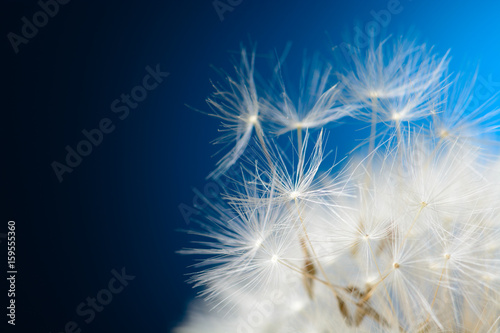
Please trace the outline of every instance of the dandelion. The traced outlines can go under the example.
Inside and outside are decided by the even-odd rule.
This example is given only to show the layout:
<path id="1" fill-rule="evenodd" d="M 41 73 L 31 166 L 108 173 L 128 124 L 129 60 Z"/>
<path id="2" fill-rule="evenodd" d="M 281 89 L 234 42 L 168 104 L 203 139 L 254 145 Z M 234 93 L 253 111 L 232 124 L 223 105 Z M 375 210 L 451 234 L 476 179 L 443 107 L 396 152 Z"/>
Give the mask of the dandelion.
<path id="1" fill-rule="evenodd" d="M 324 139 L 323 132 L 320 132 L 312 149 L 309 156 L 305 157 L 310 144 L 311 138 L 309 132 L 306 132 L 304 143 L 297 153 L 297 162 L 291 165 L 279 154 L 273 157 L 274 164 L 270 167 L 264 169 L 265 177 L 272 181 L 264 184 L 265 188 L 275 187 L 276 194 L 275 201 L 282 201 L 283 203 L 299 201 L 312 202 L 320 202 L 324 197 L 339 196 L 346 194 L 338 177 L 332 180 L 329 176 L 329 171 L 324 172 L 320 172 L 321 163 L 324 163 Z"/>
<path id="2" fill-rule="evenodd" d="M 365 57 L 355 53 L 355 69 L 340 76 L 343 88 L 330 81 L 331 66 L 311 61 L 317 68 L 308 68 L 310 89 L 304 89 L 297 105 L 293 103 L 282 83 L 278 96 L 272 96 L 273 90 L 258 96 L 253 79 L 253 60 L 249 61 L 243 51 L 242 81 L 230 83 L 232 93 L 221 93 L 225 103 L 212 103 L 225 123 L 230 123 L 228 140 L 237 144 L 220 163 L 214 174 L 221 177 L 233 164 L 241 167 L 220 199 L 203 198 L 204 213 L 190 232 L 195 245 L 179 252 L 202 257 L 195 265 L 189 281 L 200 290 L 201 300 L 194 302 L 187 318 L 174 332 L 180 333 L 203 332 L 311 332 L 499 332 L 500 326 L 500 159 L 481 137 L 484 132 L 496 144 L 497 120 L 493 100 L 469 113 L 471 85 L 461 83 L 458 76 L 450 81 L 444 77 L 448 64 L 447 55 L 438 58 L 423 46 L 400 39 L 390 52 L 383 51 L 389 41 L 376 45 L 373 41 Z M 327 126 L 346 116 L 371 123 L 370 143 L 368 151 L 358 148 L 339 162 L 331 160 Z M 289 133 L 291 146 L 286 148 L 275 134 Z M 246 149 L 254 132 L 256 145 Z M 377 131 L 377 123 L 387 124 L 387 129 Z"/>
<path id="3" fill-rule="evenodd" d="M 228 170 L 239 158 L 244 152 L 255 129 L 261 143 L 265 142 L 261 126 L 261 120 L 259 99 L 254 78 L 255 56 L 253 53 L 250 57 L 244 48 L 241 55 L 241 64 L 239 68 L 236 68 L 237 80 L 227 76 L 228 88 L 226 89 L 214 84 L 215 91 L 212 97 L 206 100 L 214 112 L 212 116 L 219 118 L 222 122 L 222 128 L 220 131 L 224 134 L 213 142 L 217 144 L 224 143 L 235 146 L 218 161 L 217 167 L 208 177 L 217 178 Z"/>
<path id="4" fill-rule="evenodd" d="M 294 274 L 293 269 L 288 267 L 295 267 L 296 258 L 300 258 L 300 250 L 293 244 L 298 242 L 288 212 L 282 207 L 273 205 L 272 200 L 266 200 L 266 204 L 251 208 L 234 206 L 225 210 L 217 209 L 219 216 L 212 216 L 202 227 L 206 231 L 192 233 L 213 240 L 200 242 L 203 248 L 185 249 L 182 253 L 202 254 L 211 256 L 196 265 L 198 267 L 209 267 L 203 271 L 193 276 L 190 280 L 198 286 L 203 285 L 207 288 L 203 293 L 207 300 L 214 300 L 215 306 L 223 304 L 225 300 L 236 300 L 246 295 L 263 295 L 280 287 L 288 274 Z"/>
<path id="5" fill-rule="evenodd" d="M 473 97 L 473 92 L 476 87 L 475 82 L 477 78 L 477 70 L 472 78 L 463 83 L 461 81 L 462 77 L 458 74 L 454 80 L 455 84 L 446 87 L 447 93 L 442 94 L 444 101 L 444 105 L 441 112 L 431 112 L 434 118 L 432 129 L 434 135 L 441 140 L 452 140 L 465 138 L 484 141 L 486 135 L 494 133 L 498 131 L 500 127 L 498 120 L 500 112 L 500 108 L 493 108 L 498 95 L 494 95 L 476 107 L 472 108 Z"/>
<path id="6" fill-rule="evenodd" d="M 371 123 L 371 127 L 369 151 L 373 151 L 377 134 L 376 128 L 378 122 L 384 122 L 393 128 L 399 128 L 404 121 L 414 121 L 431 115 L 433 105 L 444 87 L 443 78 L 448 63 L 447 54 L 440 58 L 433 55 L 426 49 L 425 45 L 415 45 L 415 43 L 400 39 L 390 48 L 388 44 L 390 40 L 384 40 L 376 47 L 373 39 L 365 55 L 358 49 L 353 50 L 353 57 L 354 69 L 345 73 L 339 73 L 339 78 L 345 88 L 345 95 L 346 103 L 360 105 L 359 110 L 353 115 L 358 119 Z"/>
<path id="7" fill-rule="evenodd" d="M 332 74 L 333 68 L 328 64 L 321 62 L 316 55 L 311 61 L 304 63 L 300 85 L 299 97 L 295 103 L 288 93 L 287 85 L 284 83 L 279 70 L 277 73 L 279 85 L 277 93 L 277 98 L 271 95 L 269 100 L 265 105 L 264 112 L 270 123 L 275 129 L 275 134 L 280 135 L 290 131 L 298 131 L 299 135 L 302 130 L 321 128 L 340 119 L 353 113 L 356 110 L 354 104 L 345 104 L 340 102 L 341 90 L 338 83 L 332 83 Z"/>
<path id="8" fill-rule="evenodd" d="M 339 72 L 339 78 L 346 90 L 345 98 L 357 103 L 361 103 L 370 107 L 375 100 L 398 98 L 422 92 L 430 92 L 434 89 L 441 89 L 440 84 L 448 63 L 447 55 L 441 58 L 431 55 L 424 45 L 415 45 L 415 43 L 400 39 L 390 48 L 388 44 L 390 40 L 384 40 L 377 47 L 373 41 L 364 55 L 361 50 L 353 50 L 354 69 L 344 74 Z M 370 121 L 372 113 L 370 109 L 363 113 L 358 113 L 358 117 Z"/>

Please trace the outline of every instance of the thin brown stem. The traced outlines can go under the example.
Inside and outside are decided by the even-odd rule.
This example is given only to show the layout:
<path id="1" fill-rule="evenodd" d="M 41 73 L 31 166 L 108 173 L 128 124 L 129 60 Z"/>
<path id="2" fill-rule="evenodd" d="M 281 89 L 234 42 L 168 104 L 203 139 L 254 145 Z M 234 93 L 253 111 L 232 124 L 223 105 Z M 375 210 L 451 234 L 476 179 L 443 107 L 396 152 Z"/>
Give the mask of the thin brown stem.
<path id="1" fill-rule="evenodd" d="M 313 256 L 316 261 L 321 272 L 328 283 L 332 284 L 331 283 L 328 278 L 328 276 L 322 266 L 311 242 L 307 232 L 300 210 L 298 203 L 298 199 L 296 197 L 294 200 L 297 208 L 299 218 L 302 228 L 303 232 L 308 244 L 311 249 Z M 335 290 L 333 289 L 335 296 L 338 296 Z"/>

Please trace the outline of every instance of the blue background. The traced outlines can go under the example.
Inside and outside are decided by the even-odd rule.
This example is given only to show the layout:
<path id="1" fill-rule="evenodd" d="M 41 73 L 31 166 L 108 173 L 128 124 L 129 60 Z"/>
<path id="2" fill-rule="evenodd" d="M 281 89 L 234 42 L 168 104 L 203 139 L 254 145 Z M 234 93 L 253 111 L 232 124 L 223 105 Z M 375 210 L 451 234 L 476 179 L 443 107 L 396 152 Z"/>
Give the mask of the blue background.
<path id="1" fill-rule="evenodd" d="M 303 49 L 333 58 L 331 49 L 353 34 L 355 26 L 363 28 L 373 19 L 371 12 L 386 9 L 389 1 L 282 1 L 244 0 L 220 20 L 211 1 L 123 1 L 87 2 L 74 0 L 60 8 L 59 13 L 15 54 L 6 36 L 10 32 L 19 33 L 24 15 L 30 18 L 39 8 L 36 1 L 3 1 L 0 22 L 2 34 L 2 166 L 1 179 L 2 202 L 0 232 L 5 233 L 8 219 L 17 222 L 17 260 L 18 264 L 16 328 L 7 327 L 6 332 L 61 332 L 68 321 L 76 321 L 84 332 L 167 332 L 182 317 L 188 302 L 196 293 L 184 282 L 192 260 L 174 253 L 189 243 L 189 236 L 177 230 L 190 228 L 179 210 L 179 204 L 193 206 L 193 187 L 202 191 L 208 182 L 204 178 L 213 168 L 218 158 L 210 157 L 219 149 L 208 143 L 217 136 L 217 121 L 189 108 L 184 104 L 207 111 L 205 99 L 212 91 L 209 80 L 219 78 L 211 67 L 231 69 L 230 59 L 241 43 L 257 42 L 257 51 L 267 54 L 274 49 L 282 51 L 288 42 L 293 43 L 289 59 L 291 68 L 300 63 Z M 471 70 L 480 62 L 479 75 L 500 82 L 500 4 L 496 1 L 458 1 L 401 0 L 402 12 L 393 16 L 384 34 L 410 32 L 421 41 L 435 46 L 438 54 L 452 50 L 452 71 Z M 64 162 L 66 144 L 74 147 L 82 138 L 81 130 L 95 128 L 100 120 L 107 117 L 117 126 L 88 157 L 59 183 L 50 165 L 54 160 Z M 74 312 L 77 305 L 107 286 L 112 269 L 122 269 L 137 277 L 88 325 Z M 143 81 L 146 66 L 158 65 L 171 74 L 122 122 L 110 109 L 111 102 Z M 352 127 L 338 127 L 331 148 L 344 146 L 352 140 Z M 0 238 L 0 263 L 6 258 L 6 242 Z M 1 306 L 6 306 L 6 282 L 2 277 Z M 7 320 L 2 312 L 2 326 Z M 499 87 L 487 86 L 493 92 Z"/>

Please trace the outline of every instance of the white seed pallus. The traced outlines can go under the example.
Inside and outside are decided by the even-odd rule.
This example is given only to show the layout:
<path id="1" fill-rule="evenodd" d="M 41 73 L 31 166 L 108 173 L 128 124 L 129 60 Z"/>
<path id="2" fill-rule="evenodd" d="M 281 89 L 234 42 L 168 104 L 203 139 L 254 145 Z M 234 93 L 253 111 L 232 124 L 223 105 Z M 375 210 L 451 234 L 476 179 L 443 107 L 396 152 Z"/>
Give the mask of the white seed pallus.
<path id="1" fill-rule="evenodd" d="M 431 128 L 435 136 L 442 140 L 453 140 L 465 138 L 469 139 L 480 140 L 484 143 L 488 141 L 496 144 L 495 138 L 489 138 L 484 136 L 496 133 L 500 128 L 499 118 L 500 114 L 500 108 L 493 106 L 496 100 L 497 94 L 493 95 L 486 100 L 478 101 L 480 96 L 475 96 L 474 92 L 479 90 L 476 82 L 478 73 L 477 70 L 470 80 L 462 77 L 464 75 L 457 75 L 454 80 L 455 84 L 447 86 L 444 93 L 440 95 L 444 99 L 442 108 L 435 109 L 432 113 L 434 120 Z"/>
<path id="2" fill-rule="evenodd" d="M 257 135 L 262 136 L 260 112 L 257 89 L 255 84 L 254 75 L 255 58 L 254 54 L 249 56 L 244 48 L 241 55 L 241 62 L 240 67 L 235 68 L 237 78 L 233 79 L 227 75 L 227 89 L 214 84 L 215 93 L 207 101 L 214 112 L 212 115 L 221 119 L 222 129 L 219 131 L 223 134 L 213 143 L 225 143 L 232 146 L 231 150 L 218 161 L 217 167 L 208 177 L 218 178 L 222 174 L 226 172 L 239 158 L 245 150 L 255 129 Z"/>
<path id="3" fill-rule="evenodd" d="M 276 76 L 276 80 L 278 87 L 268 95 L 268 100 L 264 103 L 263 112 L 275 134 L 280 135 L 290 131 L 304 130 L 317 128 L 321 128 L 331 123 L 334 123 L 343 117 L 350 116 L 355 112 L 356 108 L 354 104 L 345 104 L 340 101 L 342 90 L 339 86 L 339 84 L 334 82 L 332 73 L 333 69 L 330 65 L 320 60 L 318 56 L 314 56 L 310 61 L 306 61 L 303 67 L 299 90 L 297 98 L 291 98 L 288 87 L 281 76 L 281 71 L 277 71 Z"/>
<path id="4" fill-rule="evenodd" d="M 448 62 L 447 55 L 441 58 L 434 57 L 424 45 L 417 45 L 401 38 L 390 47 L 388 40 L 384 40 L 378 45 L 371 43 L 366 51 L 353 48 L 352 58 L 354 65 L 353 70 L 346 73 L 339 73 L 339 78 L 346 91 L 345 98 L 352 103 L 360 103 L 371 108 L 373 101 L 397 98 L 431 92 L 435 89 L 442 89 L 443 75 L 447 67 Z M 358 113 L 357 117 L 364 120 L 371 120 L 371 110 Z"/>
<path id="5" fill-rule="evenodd" d="M 224 102 L 212 103 L 229 131 L 228 141 L 237 145 L 223 159 L 212 175 L 221 176 L 233 165 L 239 167 L 219 199 L 200 197 L 203 212 L 189 232 L 194 238 L 193 247 L 180 252 L 203 258 L 195 265 L 190 281 L 201 290 L 202 300 L 195 304 L 188 319 L 176 329 L 177 333 L 206 332 L 302 333 L 349 332 L 500 332 L 500 158 L 496 152 L 498 112 L 493 99 L 469 112 L 471 85 L 461 83 L 460 77 L 446 78 L 448 57 L 435 57 L 428 48 L 400 39 L 387 51 L 389 41 L 370 45 L 365 55 L 354 52 L 354 70 L 340 75 L 342 89 L 330 81 L 331 67 L 313 60 L 314 68 L 307 68 L 308 84 L 294 105 L 282 81 L 278 89 L 259 93 L 253 81 L 254 63 L 244 51 L 239 83 L 231 82 L 231 93 L 222 93 Z M 326 138 L 329 125 L 347 116 L 372 123 L 370 137 L 359 139 L 371 142 L 367 150 L 360 146 L 339 163 L 328 160 L 328 153 L 335 147 Z M 275 135 L 290 132 L 289 147 L 282 147 L 283 139 Z M 376 129 L 382 121 L 385 127 Z"/>

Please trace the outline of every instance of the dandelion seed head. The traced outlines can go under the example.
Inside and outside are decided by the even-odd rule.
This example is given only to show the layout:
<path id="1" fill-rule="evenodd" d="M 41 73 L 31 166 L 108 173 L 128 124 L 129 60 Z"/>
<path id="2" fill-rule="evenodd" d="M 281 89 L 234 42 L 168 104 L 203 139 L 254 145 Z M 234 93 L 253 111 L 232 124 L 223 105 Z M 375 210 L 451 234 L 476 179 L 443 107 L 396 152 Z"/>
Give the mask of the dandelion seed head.
<path id="1" fill-rule="evenodd" d="M 233 147 L 220 161 L 212 175 L 223 176 L 231 166 L 238 166 L 241 174 L 233 174 L 224 186 L 222 198 L 207 198 L 197 191 L 197 206 L 200 210 L 189 233 L 193 235 L 195 247 L 180 252 L 205 257 L 194 265 L 195 270 L 189 281 L 202 289 L 200 295 L 213 311 L 201 307 L 176 333 L 210 332 L 232 332 L 249 324 L 247 320 L 259 312 L 259 320 L 250 326 L 255 333 L 324 332 L 496 332 L 500 327 L 500 179 L 498 153 L 479 139 L 483 133 L 498 133 L 500 109 L 493 109 L 491 100 L 470 112 L 468 108 L 474 90 L 472 84 L 459 85 L 459 79 L 447 76 L 448 54 L 437 56 L 433 49 L 402 38 L 373 42 L 364 50 L 352 49 L 352 63 L 334 77 L 335 65 L 313 57 L 305 62 L 300 82 L 285 82 L 281 74 L 281 60 L 268 83 L 255 84 L 255 54 L 249 57 L 244 50 L 235 77 L 227 79 L 228 87 L 217 87 L 209 103 L 222 123 L 222 137 L 216 141 Z M 340 125 L 344 117 L 355 118 L 354 123 L 369 122 L 370 135 L 346 157 L 331 153 L 341 142 L 327 139 L 329 124 Z M 278 136 L 286 133 L 289 143 L 286 147 Z M 297 96 L 289 93 L 291 86 L 300 88 Z"/>

